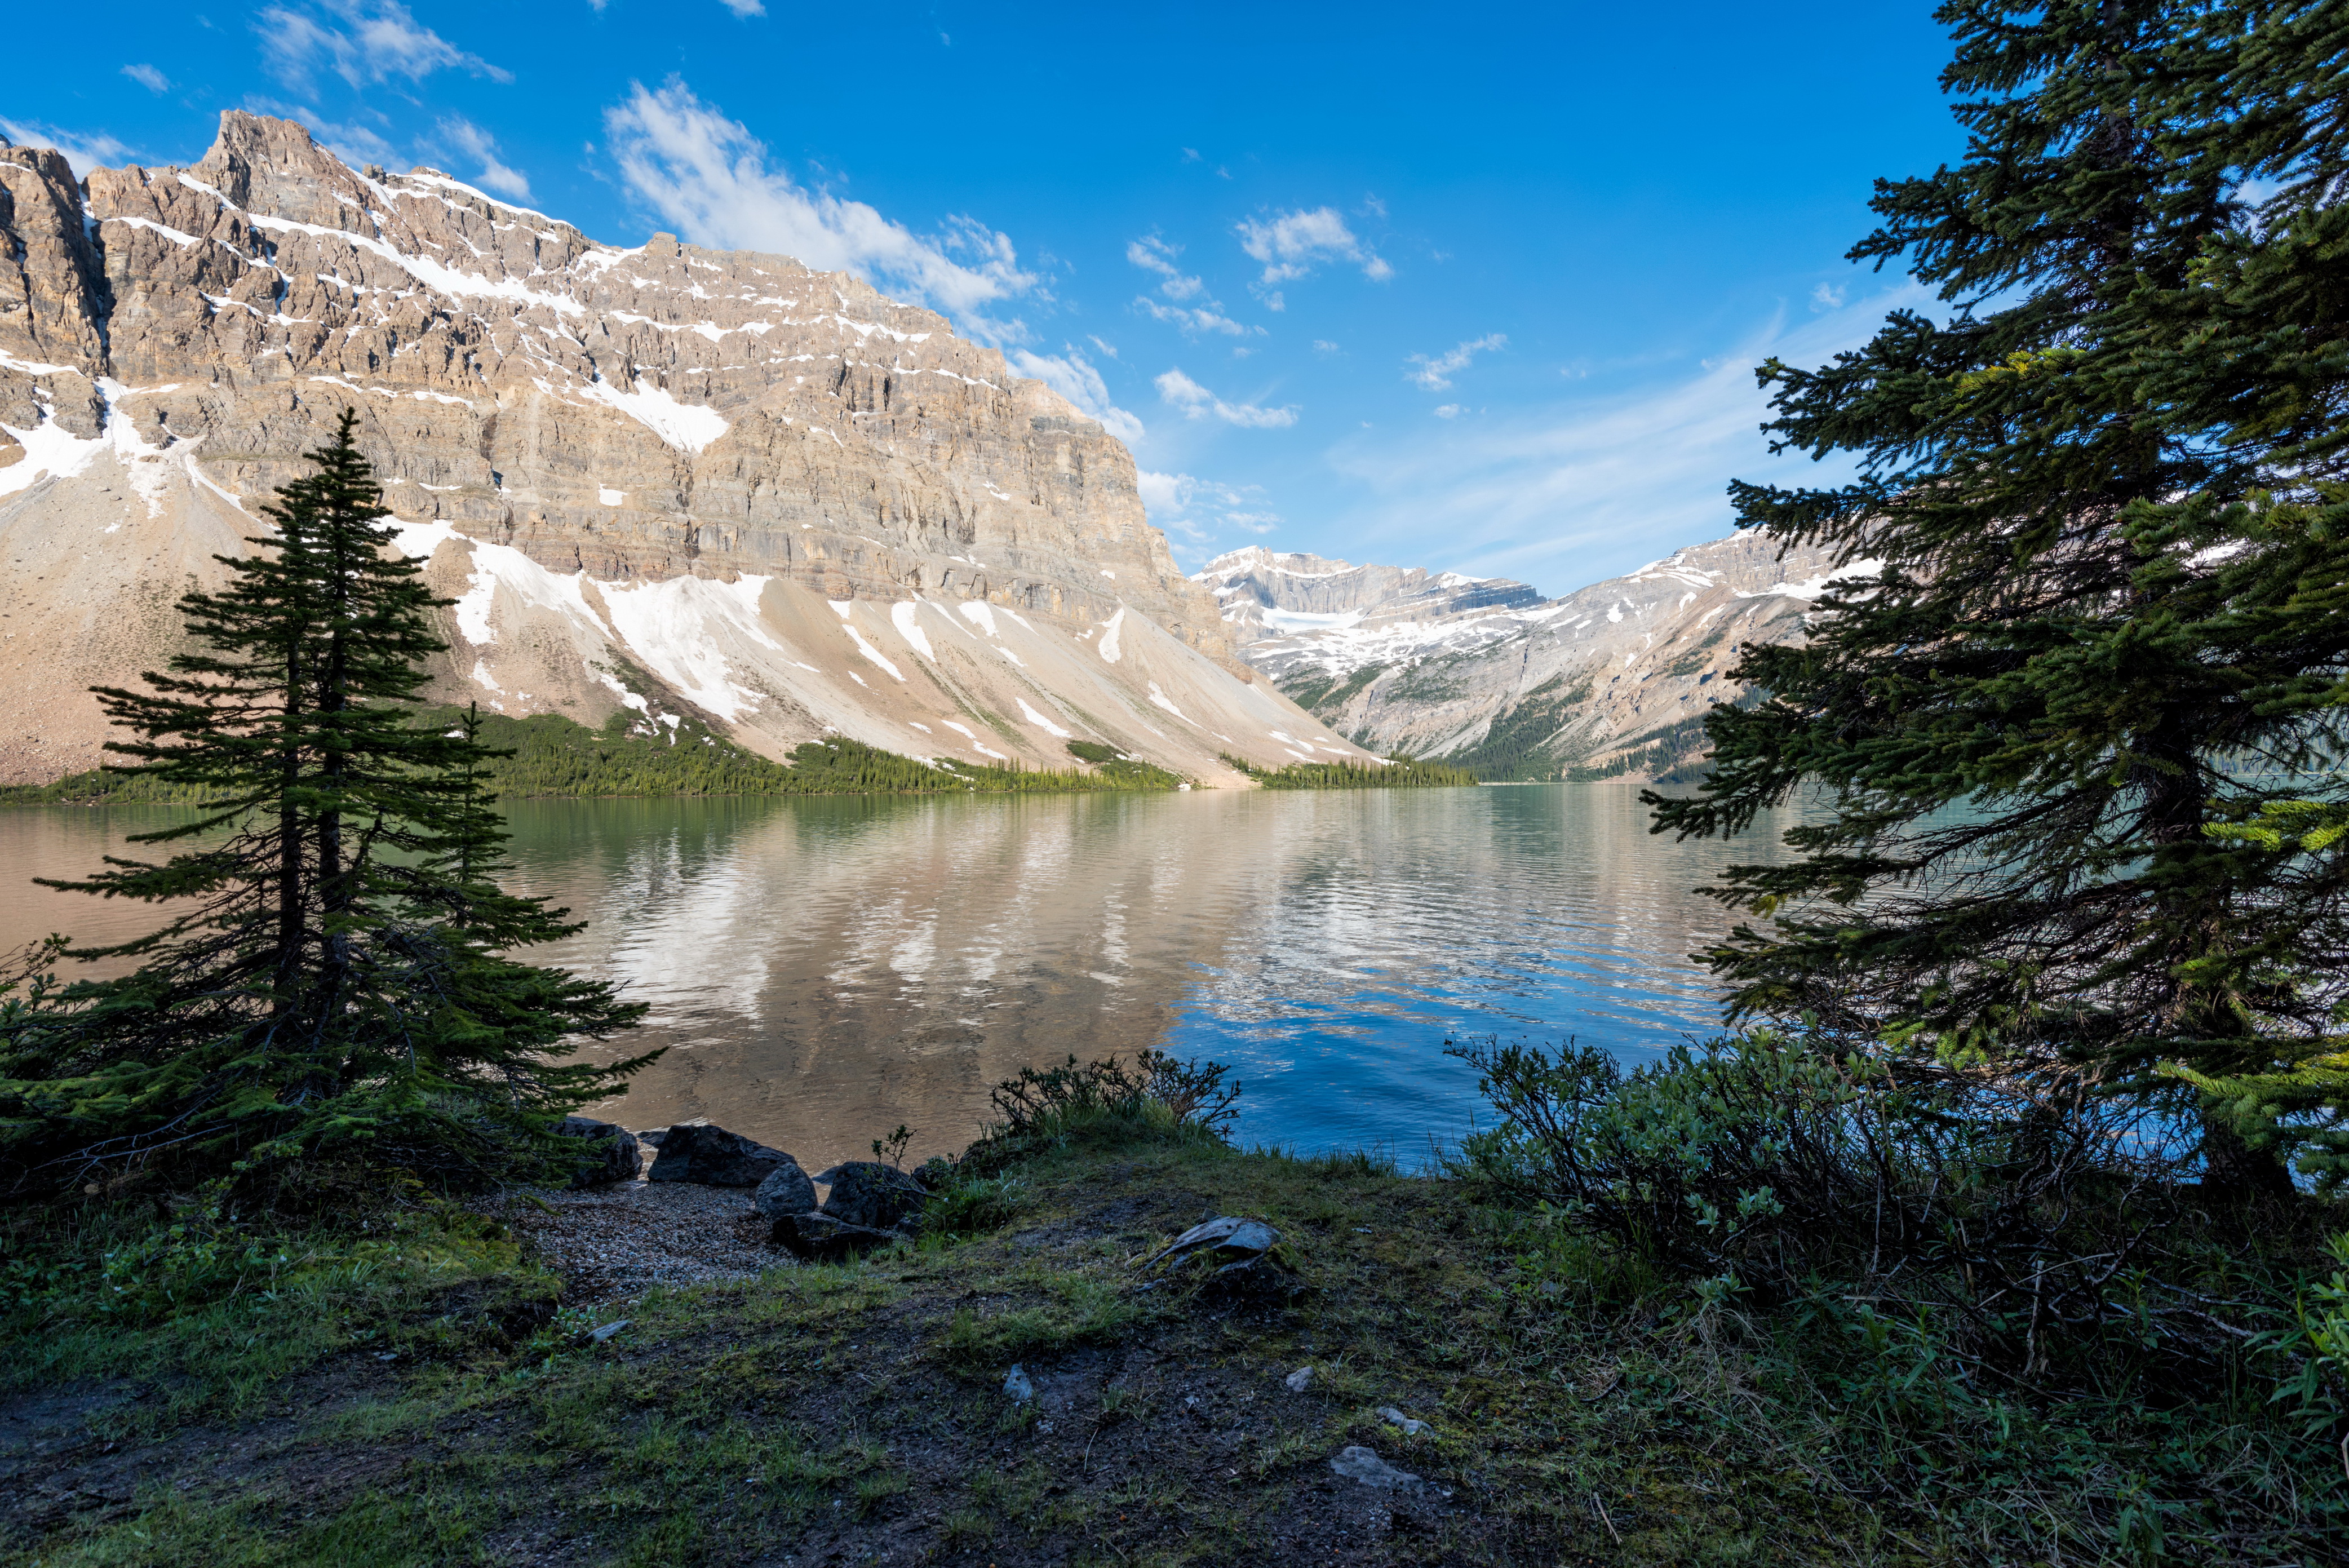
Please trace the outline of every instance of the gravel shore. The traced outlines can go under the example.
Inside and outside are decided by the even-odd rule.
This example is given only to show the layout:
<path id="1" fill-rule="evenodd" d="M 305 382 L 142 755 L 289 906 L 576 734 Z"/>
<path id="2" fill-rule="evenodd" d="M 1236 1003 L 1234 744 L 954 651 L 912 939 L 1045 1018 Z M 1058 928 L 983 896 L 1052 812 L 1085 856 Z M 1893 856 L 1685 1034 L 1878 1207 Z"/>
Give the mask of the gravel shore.
<path id="1" fill-rule="evenodd" d="M 605 1187 L 507 1196 L 488 1210 L 530 1244 L 564 1281 L 564 1304 L 583 1305 L 638 1296 L 649 1286 L 753 1277 L 771 1268 L 795 1266 L 790 1252 L 768 1241 L 770 1222 L 755 1212 L 749 1190 L 667 1181 L 657 1184 L 640 1179 Z"/>

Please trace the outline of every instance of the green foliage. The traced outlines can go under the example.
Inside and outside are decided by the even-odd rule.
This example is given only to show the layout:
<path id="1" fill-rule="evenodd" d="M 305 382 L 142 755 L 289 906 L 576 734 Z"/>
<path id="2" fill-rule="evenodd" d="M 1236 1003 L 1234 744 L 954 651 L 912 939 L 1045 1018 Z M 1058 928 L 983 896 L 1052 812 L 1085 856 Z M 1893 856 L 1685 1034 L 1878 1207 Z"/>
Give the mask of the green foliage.
<path id="1" fill-rule="evenodd" d="M 1450 1048 L 1475 1066 L 1503 1122 L 1463 1145 L 1467 1167 L 1495 1189 L 1664 1272 L 1778 1302 L 1808 1293 L 1826 1279 L 1893 1310 L 1930 1311 L 1943 1335 L 1979 1363 L 2043 1378 L 2053 1357 L 2126 1347 L 2128 1356 L 2200 1364 L 2223 1356 L 2264 1309 L 2206 1276 L 2256 1251 L 2189 1220 L 2195 1199 L 2157 1116 L 2090 1095 L 2060 1099 L 1812 1040 L 1754 1033 L 1699 1048 L 1677 1047 L 1661 1064 L 1626 1075 L 1607 1052 L 1483 1043 Z"/>
<path id="2" fill-rule="evenodd" d="M 1181 776 L 1099 742 L 1072 740 L 1067 742 L 1067 751 L 1077 759 L 1092 765 L 1095 780 L 1107 781 L 1098 787 L 1138 789 L 1173 789 L 1185 782 Z"/>
<path id="3" fill-rule="evenodd" d="M 1381 763 L 1299 763 L 1278 768 L 1264 768 L 1227 753 L 1219 759 L 1266 789 L 1341 789 L 1472 786 L 1478 782 L 1475 774 L 1464 768 L 1397 757 Z"/>
<path id="4" fill-rule="evenodd" d="M 1182 782 L 1176 775 L 1146 763 L 1117 759 L 1096 770 L 1032 770 L 1014 765 L 975 766 L 944 757 L 930 764 L 843 738 L 804 743 L 792 751 L 788 787 L 772 793 L 813 794 L 1004 794 L 1171 789 Z"/>
<path id="5" fill-rule="evenodd" d="M 1568 777 L 1570 758 L 1568 753 L 1588 748 L 1560 748 L 1558 742 L 1573 722 L 1578 709 L 1591 699 L 1592 689 L 1587 681 L 1568 691 L 1563 674 L 1556 676 L 1523 694 L 1493 722 L 1485 737 L 1475 745 L 1444 756 L 1444 763 L 1468 770 L 1483 780 L 1520 780 Z"/>
<path id="6" fill-rule="evenodd" d="M 1386 672 L 1390 667 L 1371 662 L 1344 674 L 1319 669 L 1308 669 L 1293 674 L 1279 684 L 1279 689 L 1301 707 L 1323 719 L 1335 718 L 1350 701 Z"/>
<path id="7" fill-rule="evenodd" d="M 2349 1231 L 2331 1236 L 2327 1247 L 2336 1265 L 2327 1278 L 2311 1281 L 2295 1306 L 2291 1324 L 2262 1336 L 2262 1346 L 2283 1361 L 2288 1369 L 2273 1395 L 2274 1402 L 2287 1406 L 2311 1434 L 2349 1438 Z"/>
<path id="8" fill-rule="evenodd" d="M 1661 775 L 1702 750 L 1708 732 L 1708 719 L 1693 716 L 1645 732 L 1627 743 L 1627 748 L 1603 764 L 1569 766 L 1563 774 L 1570 782 L 1594 782 L 1636 773 Z"/>
<path id="9" fill-rule="evenodd" d="M 1075 1055 L 1050 1069 L 1022 1068 L 1017 1077 L 998 1084 L 989 1096 L 999 1120 L 988 1125 L 960 1164 L 972 1175 L 994 1174 L 1045 1151 L 1153 1142 L 1199 1142 L 1224 1147 L 1240 1089 L 1225 1082 L 1228 1068 L 1216 1063 L 1180 1062 L 1165 1053 L 1145 1048 L 1128 1064 L 1112 1057 L 1080 1064 Z"/>
<path id="10" fill-rule="evenodd" d="M 179 825 L 131 836 L 132 845 L 200 844 L 154 862 L 120 858 L 65 889 L 171 905 L 160 929 L 110 949 L 40 950 L 0 1015 L 0 1182 L 44 1191 L 159 1165 L 193 1176 L 232 1168 L 264 1186 L 281 1163 L 367 1146 L 385 1162 L 460 1177 L 542 1163 L 555 1152 L 547 1127 L 572 1106 L 615 1093 L 647 1058 L 606 1067 L 565 1062 L 581 1043 L 632 1027 L 642 1012 L 605 984 L 511 961 L 505 952 L 576 931 L 559 909 L 502 891 L 503 829 L 492 810 L 477 714 L 443 733 L 410 722 L 424 659 L 440 651 L 419 564 L 388 553 L 388 516 L 346 415 L 333 444 L 311 454 L 318 472 L 281 487 L 263 553 L 233 561 L 228 587 L 182 598 L 191 645 L 140 691 L 101 688 L 101 703 L 131 739 L 109 742 L 134 775 L 201 794 L 207 804 Z M 135 960 L 127 977 L 59 984 L 54 970 L 60 958 Z"/>
<path id="11" fill-rule="evenodd" d="M 2177 1096 L 2180 1073 L 2210 1094 L 2203 1154 L 2211 1181 L 2230 1193 L 2285 1191 L 2279 1130 L 2261 1085 L 2321 1054 L 2349 948 L 2349 867 L 2336 857 L 2271 853 L 2209 831 L 2292 803 L 2343 804 L 2342 676 L 2349 649 L 2349 309 L 2337 284 L 2349 229 L 2349 140 L 2340 136 L 2338 8 L 2271 0 L 2189 7 L 2156 0 L 2020 10 L 1999 0 L 1952 0 L 1939 12 L 1958 39 L 1944 81 L 1971 139 L 1962 162 L 1878 186 L 1880 226 L 1851 257 L 1907 267 L 1953 306 L 1942 319 L 1898 311 L 1867 347 L 1813 371 L 1768 362 L 1777 448 L 1857 454 L 1858 478 L 1836 489 L 1732 488 L 1743 526 L 1835 551 L 1853 571 L 1816 605 L 1806 645 L 1748 649 L 1733 677 L 1767 691 L 1768 701 L 1709 717 L 1715 767 L 1697 799 L 1651 797 L 1660 831 L 1727 835 L 1804 789 L 1825 816 L 1787 835 L 1793 862 L 1733 867 L 1718 895 L 1774 927 L 1742 926 L 1708 953 L 1741 1018 L 1813 1014 L 1844 1033 L 1878 1035 L 1921 1057 L 2048 1076 L 2075 1075 L 2151 1100 Z M 2297 1102 L 2322 1120 L 2342 1108 L 2331 1079 Z"/>

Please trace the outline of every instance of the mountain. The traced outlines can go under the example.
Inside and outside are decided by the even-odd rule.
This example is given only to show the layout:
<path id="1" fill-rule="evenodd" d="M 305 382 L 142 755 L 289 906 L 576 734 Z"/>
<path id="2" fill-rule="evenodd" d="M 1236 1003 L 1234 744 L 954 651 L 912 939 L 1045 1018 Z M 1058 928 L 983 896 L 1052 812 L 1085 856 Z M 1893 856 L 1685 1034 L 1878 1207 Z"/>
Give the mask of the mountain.
<path id="1" fill-rule="evenodd" d="M 698 714 L 771 757 L 827 732 L 910 754 L 1070 767 L 1069 740 L 1101 742 L 1213 784 L 1241 784 L 1219 753 L 1267 764 L 1364 755 L 1250 673 L 1206 589 L 1185 579 L 1143 513 L 1131 454 L 1096 422 L 931 313 L 781 256 L 701 250 L 664 234 L 623 250 L 431 171 L 352 170 L 292 122 L 232 111 L 195 166 L 98 170 L 79 184 L 56 152 L 0 145 L 0 542 L 12 591 L 0 612 L 0 782 L 45 781 L 96 763 L 106 728 L 87 686 L 133 681 L 177 645 L 176 597 L 266 526 L 259 508 L 351 406 L 409 551 L 453 605 L 435 696 L 656 732 Z"/>
<path id="2" fill-rule="evenodd" d="M 1630 574 L 1547 601 L 1522 583 L 1372 566 L 1252 548 L 1218 557 L 1193 578 L 1216 595 L 1245 659 L 1303 706 L 1369 749 L 1448 760 L 1496 780 L 1671 774 L 1702 755 L 1702 716 L 1715 702 L 1744 695 L 1723 679 L 1741 644 L 1794 641 L 1804 636 L 1809 607 L 1839 573 L 1824 551 L 1786 552 L 1756 536 L 1739 535 L 1686 548 Z"/>

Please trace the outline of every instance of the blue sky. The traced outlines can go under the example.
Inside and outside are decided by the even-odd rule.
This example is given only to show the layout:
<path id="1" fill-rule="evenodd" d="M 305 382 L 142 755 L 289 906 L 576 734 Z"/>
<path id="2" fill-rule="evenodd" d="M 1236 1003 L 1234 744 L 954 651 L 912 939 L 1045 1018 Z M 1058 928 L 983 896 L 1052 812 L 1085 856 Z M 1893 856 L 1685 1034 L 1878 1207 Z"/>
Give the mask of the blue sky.
<path id="1" fill-rule="evenodd" d="M 486 5 L 305 0 L 211 8 L 170 5 L 26 7 L 10 20 L 15 68 L 0 85 L 0 131 L 102 162 L 193 162 L 226 107 L 292 115 L 354 160 L 435 166 L 623 244 L 662 228 L 704 244 L 774 250 L 863 273 L 893 295 L 932 306 L 1053 383 L 1132 442 L 1152 514 L 1188 567 L 1241 544 L 1521 578 L 1557 594 L 1729 530 L 1728 478 L 1804 478 L 1802 459 L 1767 457 L 1749 368 L 1770 353 L 1814 361 L 1857 342 L 1910 285 L 1846 265 L 1874 177 L 1928 171 L 1962 149 L 1934 80 L 1947 51 L 1923 1 L 1455 8 L 1373 5 L 790 6 L 778 0 L 564 0 Z"/>

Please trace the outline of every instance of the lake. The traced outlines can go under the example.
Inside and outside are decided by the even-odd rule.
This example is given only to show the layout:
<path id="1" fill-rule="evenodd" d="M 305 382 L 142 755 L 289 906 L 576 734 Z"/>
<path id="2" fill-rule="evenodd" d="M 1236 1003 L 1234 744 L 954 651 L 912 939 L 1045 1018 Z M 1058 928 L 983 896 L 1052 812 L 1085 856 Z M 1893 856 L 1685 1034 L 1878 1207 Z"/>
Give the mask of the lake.
<path id="1" fill-rule="evenodd" d="M 999 797 L 533 801 L 510 805 L 520 891 L 553 896 L 588 927 L 532 957 L 622 981 L 652 1012 L 628 1052 L 669 1047 L 624 1097 L 590 1111 L 641 1128 L 701 1116 L 787 1149 L 810 1168 L 856 1154 L 902 1122 L 916 1157 L 963 1147 L 988 1115 L 988 1088 L 1021 1067 L 1159 1047 L 1230 1064 L 1242 1087 L 1238 1137 L 1301 1151 L 1381 1147 L 1410 1165 L 1471 1128 L 1481 1109 L 1472 1071 L 1443 1052 L 1447 1039 L 1491 1034 L 1601 1044 L 1635 1063 L 1718 1025 L 1716 992 L 1687 955 L 1730 925 L 1721 906 L 1692 892 L 1726 863 L 1782 857 L 1776 820 L 1728 845 L 1651 836 L 1631 782 L 1590 784 L 1343 792 L 1213 791 Z M 0 947 L 12 950 L 52 929 L 94 942 L 146 929 L 153 910 L 31 888 L 21 878 L 86 872 L 127 834 L 172 818 L 167 808 L 0 808 Z"/>

